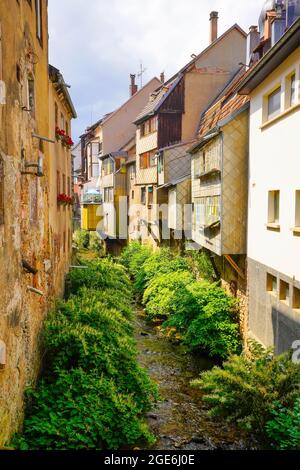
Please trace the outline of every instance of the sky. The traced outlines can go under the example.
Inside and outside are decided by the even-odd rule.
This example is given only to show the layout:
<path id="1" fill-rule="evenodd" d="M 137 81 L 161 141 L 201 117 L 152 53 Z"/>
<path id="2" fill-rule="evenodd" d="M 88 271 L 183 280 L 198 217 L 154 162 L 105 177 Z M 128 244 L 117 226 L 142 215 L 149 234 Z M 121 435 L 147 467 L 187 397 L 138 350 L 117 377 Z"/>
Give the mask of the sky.
<path id="1" fill-rule="evenodd" d="M 49 0 L 49 45 L 50 63 L 61 70 L 67 83 L 71 85 L 70 91 L 78 116 L 72 125 L 73 140 L 77 141 L 79 136 L 86 128 L 105 114 L 114 110 L 129 98 L 129 73 L 138 73 L 142 62 L 144 71 L 143 78 L 144 84 L 154 76 L 159 77 L 161 72 L 165 73 L 166 80 L 192 59 L 190 54 L 198 54 L 209 45 L 209 13 L 214 10 L 219 12 L 219 36 L 236 22 L 248 33 L 249 26 L 257 24 L 264 0 L 74 0 Z"/>

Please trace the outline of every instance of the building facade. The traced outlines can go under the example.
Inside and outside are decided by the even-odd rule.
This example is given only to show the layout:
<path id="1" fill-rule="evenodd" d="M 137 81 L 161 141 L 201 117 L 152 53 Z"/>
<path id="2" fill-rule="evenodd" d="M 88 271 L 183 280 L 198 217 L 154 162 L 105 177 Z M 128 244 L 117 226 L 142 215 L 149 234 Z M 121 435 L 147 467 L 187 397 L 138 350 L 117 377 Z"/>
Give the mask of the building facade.
<path id="1" fill-rule="evenodd" d="M 35 382 L 40 365 L 39 335 L 53 296 L 61 293 L 61 287 L 55 282 L 52 261 L 52 252 L 50 236 L 50 207 L 53 201 L 50 185 L 54 152 L 52 148 L 55 144 L 55 127 L 50 124 L 49 106 L 50 100 L 49 95 L 50 89 L 48 67 L 48 31 L 47 0 L 18 1 L 4 0 L 0 2 L 0 222 L 0 284 L 1 288 L 0 305 L 0 447 L 6 444 L 22 422 L 24 389 Z M 55 193 L 55 205 L 58 200 Z"/>
<path id="2" fill-rule="evenodd" d="M 300 339 L 300 265 L 299 261 L 300 245 L 299 229 L 300 219 L 300 185 L 299 181 L 300 163 L 298 155 L 299 141 L 298 125 L 300 116 L 300 20 L 298 19 L 265 55 L 249 73 L 240 86 L 240 94 L 250 94 L 250 154 L 249 159 L 250 171 L 248 217 L 248 267 L 249 289 L 249 334 L 267 346 L 274 346 L 277 354 L 290 349 L 294 341 Z"/>
<path id="3" fill-rule="evenodd" d="M 211 30 L 211 43 L 204 51 L 194 58 L 173 77 L 165 83 L 154 93 L 150 97 L 148 104 L 136 119 L 137 130 L 136 145 L 137 158 L 136 169 L 136 182 L 142 208 L 140 218 L 143 226 L 147 228 L 144 232 L 144 241 L 154 246 L 158 246 L 162 241 L 162 226 L 168 226 L 168 213 L 167 206 L 169 198 L 169 191 L 164 188 L 158 188 L 159 182 L 158 168 L 162 168 L 164 157 L 168 152 L 168 146 L 171 152 L 174 145 L 181 144 L 184 150 L 186 143 L 190 143 L 196 136 L 199 123 L 199 118 L 214 97 L 221 92 L 229 79 L 233 77 L 239 68 L 239 62 L 244 61 L 246 54 L 246 34 L 239 26 L 235 25 L 218 38 L 217 34 L 218 15 L 215 11 L 210 14 Z M 184 168 L 181 156 L 173 166 Z M 190 168 L 190 157 L 186 152 L 187 166 Z M 189 192 L 178 188 L 178 194 Z M 180 174 L 179 178 L 190 175 L 190 169 L 187 175 Z M 173 186 L 177 187 L 174 179 Z M 167 208 L 162 210 L 159 206 Z M 171 197 L 174 197 L 174 190 Z"/>
<path id="4" fill-rule="evenodd" d="M 71 150 L 73 146 L 73 142 L 71 138 L 71 120 L 77 117 L 74 107 L 68 92 L 62 75 L 59 70 L 50 65 L 49 68 L 49 137 L 56 142 L 49 146 L 50 165 L 49 166 L 50 173 L 49 178 L 49 230 L 51 267 L 49 264 L 49 271 L 51 272 L 53 280 L 53 293 L 62 295 L 64 287 L 64 276 L 68 272 L 71 259 L 72 249 L 73 221 L 73 204 L 74 200 L 72 170 L 73 172 L 73 164 Z"/>

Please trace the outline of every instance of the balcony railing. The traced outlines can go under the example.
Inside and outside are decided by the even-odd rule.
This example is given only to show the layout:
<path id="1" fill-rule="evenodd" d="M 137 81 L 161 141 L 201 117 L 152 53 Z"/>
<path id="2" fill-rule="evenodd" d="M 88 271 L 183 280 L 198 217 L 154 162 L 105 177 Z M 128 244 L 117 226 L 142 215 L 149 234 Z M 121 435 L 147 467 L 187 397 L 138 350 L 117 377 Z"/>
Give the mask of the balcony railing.
<path id="1" fill-rule="evenodd" d="M 82 203 L 85 204 L 101 204 L 102 202 L 102 195 L 100 194 L 83 194 L 82 197 Z"/>

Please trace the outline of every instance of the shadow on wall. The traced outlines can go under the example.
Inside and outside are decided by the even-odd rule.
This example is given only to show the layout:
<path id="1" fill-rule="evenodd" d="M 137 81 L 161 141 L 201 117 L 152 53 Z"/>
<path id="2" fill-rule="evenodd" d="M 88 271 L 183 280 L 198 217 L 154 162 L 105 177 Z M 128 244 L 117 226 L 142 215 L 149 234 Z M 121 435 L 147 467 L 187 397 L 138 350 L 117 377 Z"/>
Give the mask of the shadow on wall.
<path id="1" fill-rule="evenodd" d="M 283 312 L 273 307 L 272 310 L 272 322 L 276 354 L 280 354 L 287 351 L 291 349 L 293 342 L 300 339 L 300 323 L 293 319 Z"/>

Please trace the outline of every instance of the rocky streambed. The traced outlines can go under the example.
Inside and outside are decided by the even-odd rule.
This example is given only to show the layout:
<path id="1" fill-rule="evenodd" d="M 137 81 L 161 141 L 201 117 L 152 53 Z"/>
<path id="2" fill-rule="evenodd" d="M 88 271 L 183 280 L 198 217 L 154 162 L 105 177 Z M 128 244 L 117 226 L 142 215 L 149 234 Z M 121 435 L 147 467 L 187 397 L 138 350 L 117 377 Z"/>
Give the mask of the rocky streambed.
<path id="1" fill-rule="evenodd" d="M 138 346 L 140 364 L 148 370 L 153 381 L 158 384 L 161 400 L 147 418 L 151 429 L 157 439 L 156 443 L 152 449 L 165 450 L 242 450 L 254 448 L 254 443 L 241 433 L 240 429 L 215 421 L 208 417 L 208 405 L 203 402 L 201 391 L 190 386 L 190 381 L 199 376 L 200 372 L 211 369 L 216 363 L 206 357 L 198 356 L 189 354 L 184 346 L 173 343 L 161 335 L 158 328 L 148 323 L 144 312 L 140 309 L 136 313 L 136 338 Z"/>

